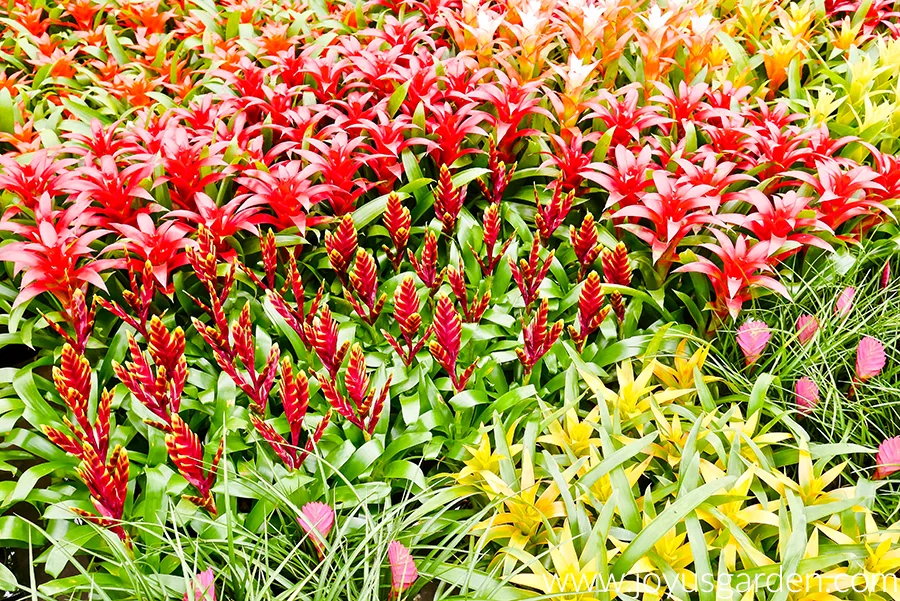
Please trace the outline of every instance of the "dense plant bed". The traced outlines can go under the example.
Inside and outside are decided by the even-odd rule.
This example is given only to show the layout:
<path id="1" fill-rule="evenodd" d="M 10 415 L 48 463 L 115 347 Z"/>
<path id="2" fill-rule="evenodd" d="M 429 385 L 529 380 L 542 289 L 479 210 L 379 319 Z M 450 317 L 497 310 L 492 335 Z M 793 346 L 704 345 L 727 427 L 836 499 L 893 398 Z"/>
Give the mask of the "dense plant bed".
<path id="1" fill-rule="evenodd" d="M 0 538 L 11 569 L 0 567 L 0 587 L 27 598 L 178 599 L 232 599 L 524 598 L 697 597 L 851 596 L 861 573 L 866 594 L 894 596 L 896 496 L 874 484 L 900 469 L 896 403 L 896 231 L 892 210 L 900 191 L 895 112 L 898 16 L 886 2 L 662 4 L 623 2 L 137 3 L 11 2 L 3 8 L 0 87 L 0 247 L 4 366 L 0 370 Z M 803 577 L 804 591 L 760 586 L 757 576 Z"/>

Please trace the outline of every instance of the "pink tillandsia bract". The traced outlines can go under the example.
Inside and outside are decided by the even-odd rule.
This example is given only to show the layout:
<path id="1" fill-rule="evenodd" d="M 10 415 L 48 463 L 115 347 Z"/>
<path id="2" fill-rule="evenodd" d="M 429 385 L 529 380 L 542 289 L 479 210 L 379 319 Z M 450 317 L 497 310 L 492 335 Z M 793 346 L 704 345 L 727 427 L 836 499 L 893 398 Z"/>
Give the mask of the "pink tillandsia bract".
<path id="1" fill-rule="evenodd" d="M 876 470 L 874 476 L 875 480 L 884 479 L 900 470 L 900 436 L 885 439 L 879 446 L 876 456 Z"/>
<path id="2" fill-rule="evenodd" d="M 795 401 L 799 412 L 803 415 L 808 415 L 814 411 L 819 401 L 819 390 L 817 385 L 809 377 L 801 377 L 795 384 Z"/>
<path id="3" fill-rule="evenodd" d="M 209 568 L 201 572 L 198 572 L 191 580 L 190 584 L 183 598 L 184 601 L 216 601 L 215 578 L 212 568 Z"/>
<path id="4" fill-rule="evenodd" d="M 761 357 L 771 337 L 771 331 L 766 323 L 758 320 L 749 320 L 737 329 L 736 340 L 744 356 L 746 365 L 751 366 Z"/>
<path id="5" fill-rule="evenodd" d="M 798 317 L 796 324 L 797 338 L 801 346 L 805 346 L 812 340 L 819 328 L 819 324 L 816 317 L 808 314 L 803 314 Z"/>
<path id="6" fill-rule="evenodd" d="M 838 296 L 835 303 L 835 314 L 839 317 L 844 317 L 848 315 L 852 308 L 856 290 L 854 287 L 849 286 L 844 288 Z"/>
<path id="7" fill-rule="evenodd" d="M 333 509 L 324 503 L 318 502 L 309 502 L 304 505 L 301 510 L 301 515 L 296 518 L 300 526 L 312 542 L 315 548 L 320 560 L 324 560 L 325 547 L 325 543 L 335 523 L 335 513 Z"/>
<path id="8" fill-rule="evenodd" d="M 886 357 L 883 344 L 873 337 L 867 336 L 860 341 L 857 349 L 856 360 L 856 379 L 863 382 L 880 374 L 886 363 Z"/>
<path id="9" fill-rule="evenodd" d="M 398 541 L 392 541 L 388 547 L 388 556 L 391 574 L 391 588 L 390 599 L 396 599 L 414 583 L 418 577 L 418 571 L 414 561 L 409 551 L 403 544 Z"/>

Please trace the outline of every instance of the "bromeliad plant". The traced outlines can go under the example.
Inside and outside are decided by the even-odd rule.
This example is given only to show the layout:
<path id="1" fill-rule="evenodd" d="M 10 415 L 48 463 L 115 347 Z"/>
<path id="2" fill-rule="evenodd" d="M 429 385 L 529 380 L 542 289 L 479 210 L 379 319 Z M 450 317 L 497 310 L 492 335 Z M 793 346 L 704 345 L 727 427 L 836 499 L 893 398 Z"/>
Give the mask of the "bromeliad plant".
<path id="1" fill-rule="evenodd" d="M 899 566 L 888 559 L 896 552 L 897 538 L 876 526 L 871 510 L 877 486 L 863 478 L 855 483 L 847 479 L 846 462 L 831 466 L 834 452 L 810 443 L 806 432 L 782 412 L 766 425 L 771 405 L 766 399 L 772 377 L 764 374 L 750 393 L 719 399 L 702 374 L 704 349 L 693 355 L 692 389 L 674 389 L 653 375 L 673 369 L 646 357 L 641 375 L 632 383 L 630 366 L 620 366 L 614 393 L 585 364 L 567 370 L 564 397 L 558 408 L 549 404 L 510 423 L 498 415 L 482 433 L 480 447 L 470 449 L 462 471 L 455 475 L 458 494 L 474 494 L 489 512 L 472 534 L 498 550 L 492 563 L 514 584 L 552 599 L 634 594 L 647 598 L 731 593 L 777 592 L 784 582 L 766 584 L 766 577 L 791 578 L 793 593 L 841 598 L 851 594 L 850 581 L 873 595 L 889 591 L 877 582 L 891 581 Z M 617 400 L 630 395 L 641 397 L 648 410 L 628 415 Z M 588 395 L 581 394 L 581 382 L 587 383 Z M 861 564 L 868 580 L 855 569 Z"/>

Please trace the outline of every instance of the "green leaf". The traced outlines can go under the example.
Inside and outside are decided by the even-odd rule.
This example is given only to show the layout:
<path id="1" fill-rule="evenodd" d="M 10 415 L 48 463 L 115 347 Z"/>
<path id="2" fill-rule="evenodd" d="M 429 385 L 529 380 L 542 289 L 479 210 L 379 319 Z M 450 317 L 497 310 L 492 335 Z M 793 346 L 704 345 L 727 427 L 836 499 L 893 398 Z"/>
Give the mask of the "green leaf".
<path id="1" fill-rule="evenodd" d="M 34 428 L 39 429 L 44 425 L 50 426 L 61 423 L 57 413 L 44 399 L 37 387 L 32 370 L 36 365 L 33 364 L 19 371 L 13 381 L 13 387 L 25 406 L 24 417 Z"/>
<path id="2" fill-rule="evenodd" d="M 622 579 L 640 558 L 645 555 L 656 543 L 689 514 L 716 492 L 730 487 L 735 479 L 732 475 L 719 480 L 708 483 L 680 497 L 655 518 L 648 526 L 642 529 L 612 566 L 611 575 L 616 578 Z"/>
<path id="3" fill-rule="evenodd" d="M 406 81 L 401 85 L 397 87 L 391 95 L 388 102 L 387 111 L 389 116 L 393 117 L 405 100 L 407 96 L 410 81 Z"/>
<path id="4" fill-rule="evenodd" d="M 10 133 L 14 133 L 15 125 L 15 110 L 11 95 L 8 89 L 4 88 L 0 90 L 0 132 Z"/>
<path id="5" fill-rule="evenodd" d="M 587 489 L 591 487 L 601 478 L 617 467 L 644 451 L 656 440 L 658 434 L 653 432 L 621 448 L 616 450 L 607 456 L 599 463 L 578 480 L 578 485 Z"/>
<path id="6" fill-rule="evenodd" d="M 113 27 L 106 27 L 106 39 L 109 50 L 119 65 L 126 65 L 131 62 L 124 50 L 117 36 Z"/>
<path id="7" fill-rule="evenodd" d="M 749 404 L 747 412 L 747 419 L 763 408 L 766 398 L 766 394 L 769 388 L 776 379 L 774 375 L 766 373 L 759 375 L 751 391 L 749 399 Z"/>
<path id="8" fill-rule="evenodd" d="M 365 472 L 381 455 L 384 449 L 380 440 L 376 439 L 372 439 L 359 447 L 341 468 L 342 475 L 348 480 L 352 482 Z"/>
<path id="9" fill-rule="evenodd" d="M 0 590 L 7 591 L 13 591 L 17 589 L 18 585 L 16 578 L 10 570 L 0 562 Z"/>

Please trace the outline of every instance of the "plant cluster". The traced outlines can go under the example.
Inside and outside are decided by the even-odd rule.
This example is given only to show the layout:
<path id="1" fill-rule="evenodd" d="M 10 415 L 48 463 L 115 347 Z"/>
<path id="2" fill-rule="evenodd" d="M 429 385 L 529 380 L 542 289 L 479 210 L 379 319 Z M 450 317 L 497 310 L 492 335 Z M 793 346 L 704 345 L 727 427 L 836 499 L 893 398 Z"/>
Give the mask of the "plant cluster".
<path id="1" fill-rule="evenodd" d="M 819 531 L 836 545 L 859 544 L 860 505 L 890 516 L 867 481 L 837 493 L 818 480 L 821 495 L 845 495 L 848 505 L 820 514 L 804 490 L 840 451 L 825 444 L 811 473 L 808 436 L 757 391 L 746 408 L 718 393 L 746 394 L 764 369 L 792 386 L 797 409 L 824 443 L 853 441 L 854 466 L 882 479 L 897 471 L 897 427 L 829 432 L 825 378 L 796 367 L 828 328 L 821 306 L 798 315 L 787 362 L 771 359 L 774 320 L 835 281 L 830 275 L 874 247 L 884 259 L 895 253 L 892 209 L 900 191 L 894 132 L 898 15 L 886 1 L 805 3 L 766 1 L 662 3 L 626 0 L 309 2 L 14 0 L 0 10 L 0 321 L 7 327 L 0 342 L 17 359 L 0 369 L 0 495 L 0 538 L 18 557 L 33 556 L 41 574 L 0 574 L 0 586 L 50 598 L 104 591 L 103 598 L 179 599 L 227 593 L 235 598 L 280 598 L 347 577 L 350 598 L 401 597 L 439 580 L 448 594 L 532 586 L 562 556 L 629 557 L 613 571 L 701 572 L 700 539 L 709 538 L 724 573 L 786 563 Z M 874 390 L 894 372 L 889 332 L 853 330 L 829 351 L 856 352 L 857 362 L 833 388 L 865 414 Z M 768 521 L 734 525 L 704 517 L 722 493 L 713 480 L 740 480 Z M 472 539 L 426 499 L 432 494 L 503 552 L 497 562 L 455 553 Z M 271 550 L 284 561 L 264 586 L 234 541 L 275 538 Z M 864 285 L 845 280 L 828 320 L 854 324 Z M 210 542 L 202 562 L 166 560 L 173 539 Z M 418 516 L 410 533 L 383 530 L 372 513 Z M 584 415 L 574 364 L 604 400 Z M 691 553 L 658 562 L 650 548 L 664 539 L 681 554 L 688 534 Z M 685 497 L 696 518 L 658 530 L 657 517 L 680 514 Z M 372 546 L 359 563 L 343 548 L 360 538 Z M 721 383 L 696 375 L 708 357 Z M 478 584 L 460 577 L 459 568 L 479 573 Z M 495 450 L 481 432 L 492 423 Z M 135 561 L 138 575 L 120 580 Z M 426 551 L 449 543 L 447 555 Z"/>
<path id="2" fill-rule="evenodd" d="M 831 449 L 810 444 L 806 433 L 782 411 L 763 418 L 768 375 L 743 399 L 715 398 L 701 370 L 706 349 L 681 359 L 675 369 L 650 359 L 635 367 L 630 361 L 617 367 L 617 390 L 610 390 L 593 373 L 581 373 L 593 395 L 589 412 L 582 412 L 578 385 L 568 381 L 564 405 L 544 418 L 504 425 L 500 420 L 487 430 L 456 477 L 459 492 L 472 491 L 490 510 L 472 534 L 501 547 L 492 563 L 510 582 L 539 591 L 549 598 L 599 599 L 604 594 L 648 599 L 710 597 L 723 594 L 756 596 L 786 590 L 800 598 L 822 596 L 838 599 L 858 594 L 893 594 L 896 588 L 895 532 L 879 530 L 871 510 L 875 489 L 870 481 L 847 482 L 846 462 L 829 467 Z"/>

